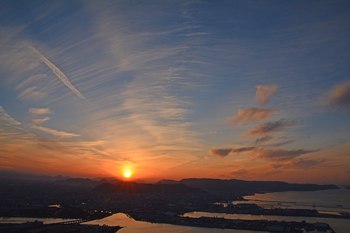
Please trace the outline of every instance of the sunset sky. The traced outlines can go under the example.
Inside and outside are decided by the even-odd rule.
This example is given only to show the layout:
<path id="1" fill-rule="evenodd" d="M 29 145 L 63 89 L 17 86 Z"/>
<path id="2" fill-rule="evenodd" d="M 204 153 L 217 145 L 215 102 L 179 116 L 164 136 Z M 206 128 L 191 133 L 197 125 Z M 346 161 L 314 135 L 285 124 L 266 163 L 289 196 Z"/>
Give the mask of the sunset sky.
<path id="1" fill-rule="evenodd" d="M 91 177 L 121 177 L 125 169 L 130 170 L 134 180 L 153 181 L 161 179 L 179 179 L 193 177 L 257 180 L 279 180 L 297 182 L 350 183 L 350 2 L 345 0 L 275 1 L 226 0 L 220 1 L 138 1 L 134 0 L 116 1 L 65 1 L 11 0 L 0 2 L 0 170 L 43 174 Z"/>

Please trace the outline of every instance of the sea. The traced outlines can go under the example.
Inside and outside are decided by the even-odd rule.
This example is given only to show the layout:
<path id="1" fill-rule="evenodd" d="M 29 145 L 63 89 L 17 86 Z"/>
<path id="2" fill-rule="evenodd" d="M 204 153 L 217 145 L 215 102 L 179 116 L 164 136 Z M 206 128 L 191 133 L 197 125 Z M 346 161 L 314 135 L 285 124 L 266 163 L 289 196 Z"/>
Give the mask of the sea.
<path id="1" fill-rule="evenodd" d="M 254 203 L 267 208 L 273 207 L 292 208 L 314 208 L 322 212 L 335 214 L 343 212 L 350 212 L 350 189 L 336 189 L 332 190 L 278 192 L 273 193 L 257 194 L 243 197 L 247 200 L 243 203 Z M 259 233 L 259 231 L 253 231 L 226 229 L 212 229 L 180 226 L 165 224 L 160 224 L 137 221 L 122 213 L 118 213 L 103 219 L 93 221 L 87 223 L 94 224 L 119 225 L 125 227 L 118 232 L 125 233 L 135 233 L 140 232 L 147 233 L 156 232 L 179 233 L 246 233 Z M 230 219 L 272 220 L 285 221 L 306 221 L 311 223 L 322 222 L 328 223 L 336 233 L 350 233 L 350 219 L 326 218 L 304 217 L 280 216 L 255 215 L 237 214 L 212 213 L 204 212 L 191 212 L 185 214 L 185 216 L 197 218 L 202 216 L 211 217 L 220 217 Z M 234 204 L 239 202 L 235 201 Z"/>
<path id="2" fill-rule="evenodd" d="M 350 213 L 350 189 L 334 189 L 330 190 L 310 191 L 300 191 L 278 192 L 261 194 L 257 194 L 243 197 L 248 201 L 234 201 L 233 204 L 244 203 L 253 203 L 266 208 L 286 208 L 315 209 L 323 213 L 329 213 L 339 215 L 343 212 Z M 188 217 L 199 217 L 203 216 L 208 217 L 221 217 L 229 219 L 243 219 L 262 220 L 295 221 L 302 221 L 304 220 L 311 223 L 320 222 L 328 223 L 336 233 L 350 233 L 350 219 L 330 218 L 303 217 L 283 216 L 256 215 L 240 214 L 225 214 L 219 213 L 197 212 L 191 212 L 184 215 Z"/>
<path id="3" fill-rule="evenodd" d="M 243 197 L 248 201 L 236 201 L 232 204 L 241 203 L 254 203 L 266 208 L 274 208 L 278 207 L 285 208 L 293 208 L 316 209 L 321 212 L 329 212 L 335 214 L 341 212 L 350 212 L 350 189 L 341 189 L 335 189 L 315 191 L 298 191 L 278 192 L 261 194 L 257 194 Z"/>

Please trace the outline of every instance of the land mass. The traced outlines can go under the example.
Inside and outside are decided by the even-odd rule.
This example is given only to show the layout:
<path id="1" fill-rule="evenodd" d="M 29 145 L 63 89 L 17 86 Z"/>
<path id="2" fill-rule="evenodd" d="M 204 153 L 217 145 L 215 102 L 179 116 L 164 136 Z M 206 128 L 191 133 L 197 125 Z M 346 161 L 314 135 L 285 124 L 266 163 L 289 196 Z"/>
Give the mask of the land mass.
<path id="1" fill-rule="evenodd" d="M 275 192 L 290 191 L 313 191 L 331 189 L 338 189 L 337 185 L 330 185 L 308 184 L 300 184 L 283 182 L 277 181 L 248 181 L 233 179 L 207 179 L 192 178 L 188 179 L 184 179 L 179 181 L 169 180 L 162 180 L 157 183 L 164 184 L 183 184 L 190 187 L 201 189 L 220 196 L 226 196 L 230 197 L 233 195 L 237 197 L 259 193 Z"/>
<path id="2" fill-rule="evenodd" d="M 299 229 L 312 229 L 313 226 L 300 223 L 290 223 L 286 224 L 274 221 L 232 221 L 209 218 L 196 219 L 184 217 L 183 214 L 194 211 L 275 215 L 333 217 L 340 217 L 336 215 L 321 214 L 314 210 L 267 209 L 254 205 L 245 204 L 228 206 L 226 207 L 214 204 L 236 200 L 243 200 L 243 196 L 256 193 L 294 191 L 310 191 L 330 189 L 338 189 L 336 185 L 297 184 L 273 181 L 256 181 L 205 179 L 185 179 L 178 181 L 164 180 L 151 184 L 132 182 L 125 182 L 113 179 L 95 179 L 60 177 L 6 176 L 0 176 L 0 217 L 22 217 L 65 218 L 87 220 L 99 219 L 120 212 L 127 213 L 135 219 L 153 222 L 193 226 L 208 227 L 204 221 L 210 221 L 212 227 L 240 229 L 262 230 L 261 226 L 267 226 L 271 228 L 288 229 L 294 229 L 293 232 L 299 232 Z M 349 218 L 349 215 L 342 215 L 343 218 Z"/>
<path id="3" fill-rule="evenodd" d="M 84 225 L 76 223 L 69 224 L 63 223 L 48 224 L 44 224 L 41 222 L 37 221 L 35 222 L 31 222 L 20 224 L 0 224 L 0 232 L 13 233 L 72 233 L 76 232 L 91 233 L 115 233 L 123 227 L 117 226 L 110 226 L 88 225 Z"/>

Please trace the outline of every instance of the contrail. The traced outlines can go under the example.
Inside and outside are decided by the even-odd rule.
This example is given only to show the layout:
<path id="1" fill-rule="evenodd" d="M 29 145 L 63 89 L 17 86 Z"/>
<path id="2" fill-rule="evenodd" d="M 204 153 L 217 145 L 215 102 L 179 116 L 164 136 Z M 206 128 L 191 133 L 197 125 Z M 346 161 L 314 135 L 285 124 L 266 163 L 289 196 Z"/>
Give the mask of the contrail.
<path id="1" fill-rule="evenodd" d="M 86 99 L 76 87 L 72 84 L 68 78 L 58 67 L 45 57 L 42 53 L 32 46 L 28 46 L 39 56 L 39 59 L 49 67 L 56 76 L 58 78 L 62 81 L 64 85 L 70 89 L 75 95 L 82 99 Z"/>

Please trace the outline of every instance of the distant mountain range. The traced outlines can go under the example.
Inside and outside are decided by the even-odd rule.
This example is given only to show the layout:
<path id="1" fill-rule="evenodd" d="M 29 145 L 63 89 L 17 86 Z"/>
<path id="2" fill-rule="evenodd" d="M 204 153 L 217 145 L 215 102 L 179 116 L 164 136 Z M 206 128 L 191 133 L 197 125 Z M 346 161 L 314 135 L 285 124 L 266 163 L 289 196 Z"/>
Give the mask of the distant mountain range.
<path id="1" fill-rule="evenodd" d="M 109 183 L 104 183 L 100 184 L 95 187 L 94 191 L 103 192 L 118 192 L 141 193 L 161 193 L 165 194 L 186 193 L 198 193 L 203 192 L 203 190 L 183 184 L 179 183 L 169 184 L 155 183 L 157 184 L 149 184 L 130 182 L 112 182 L 114 183 L 107 182 Z"/>
<path id="2" fill-rule="evenodd" d="M 290 191 L 311 191 L 327 189 L 337 189 L 338 187 L 334 185 L 300 184 L 295 184 L 283 182 L 206 179 L 184 179 L 179 181 L 169 180 L 163 180 L 152 184 L 132 182 L 127 182 L 109 178 L 101 179 L 75 178 L 57 176 L 53 177 L 17 174 L 0 174 L 0 216 L 55 217 L 74 218 L 87 215 L 93 210 L 99 209 L 115 212 L 127 212 L 131 210 L 142 210 L 150 212 L 157 211 L 188 211 L 204 207 L 210 203 L 237 200 L 241 200 L 243 196 L 256 193 Z M 49 206 L 62 206 L 59 208 L 54 208 Z"/>
<path id="3" fill-rule="evenodd" d="M 194 195 L 205 195 L 214 197 L 223 200 L 241 199 L 242 196 L 255 194 L 256 193 L 280 192 L 287 191 L 313 191 L 331 189 L 338 189 L 338 186 L 334 185 L 304 184 L 300 184 L 275 181 L 248 181 L 232 179 L 228 180 L 218 179 L 191 178 L 178 181 L 172 180 L 162 180 L 154 184 L 150 184 L 131 182 L 113 181 L 99 182 L 96 186 L 93 191 L 100 193 L 120 193 L 147 194 L 151 193 L 170 196 L 179 194 Z M 75 183 L 77 180 L 71 181 Z M 82 183 L 86 183 L 85 179 Z"/>
<path id="4" fill-rule="evenodd" d="M 220 195 L 233 195 L 238 196 L 251 194 L 258 193 L 277 192 L 288 191 L 313 191 L 329 189 L 338 189 L 338 186 L 334 185 L 303 184 L 290 183 L 277 181 L 248 181 L 233 179 L 228 179 L 226 180 L 220 179 L 192 178 L 177 181 L 171 180 L 162 180 L 157 183 L 160 184 L 182 184 L 191 187 L 203 190 L 213 194 Z"/>
<path id="5" fill-rule="evenodd" d="M 123 192 L 144 193 L 155 192 L 168 193 L 196 193 L 203 192 L 221 196 L 239 196 L 257 193 L 292 191 L 312 191 L 330 189 L 336 189 L 339 187 L 335 185 L 304 184 L 290 183 L 278 181 L 248 181 L 233 179 L 220 179 L 198 178 L 193 178 L 183 179 L 178 181 L 174 180 L 162 180 L 156 183 L 148 183 L 128 182 L 122 181 L 112 178 L 97 179 L 81 178 L 73 178 L 65 176 L 44 176 L 32 175 L 10 172 L 0 172 L 0 183 L 13 184 L 19 183 L 36 186 L 38 183 L 52 186 L 78 188 L 82 188 L 86 190 L 101 192 Z"/>

